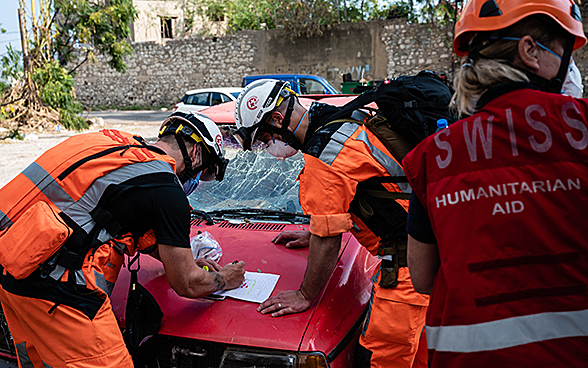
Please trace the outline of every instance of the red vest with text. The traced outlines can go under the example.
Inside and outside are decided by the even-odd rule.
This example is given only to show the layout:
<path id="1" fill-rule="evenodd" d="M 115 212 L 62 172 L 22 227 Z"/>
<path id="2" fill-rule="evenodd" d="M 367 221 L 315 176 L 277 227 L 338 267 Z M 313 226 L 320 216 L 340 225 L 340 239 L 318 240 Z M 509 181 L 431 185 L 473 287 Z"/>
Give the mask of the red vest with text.
<path id="1" fill-rule="evenodd" d="M 489 102 L 477 113 L 428 138 L 409 154 L 403 162 L 410 184 L 428 213 L 437 240 L 441 264 L 435 280 L 427 318 L 427 336 L 431 367 L 493 367 L 497 366 L 530 367 L 585 367 L 588 361 L 588 112 L 588 101 L 526 89 L 520 89 L 505 94 Z"/>

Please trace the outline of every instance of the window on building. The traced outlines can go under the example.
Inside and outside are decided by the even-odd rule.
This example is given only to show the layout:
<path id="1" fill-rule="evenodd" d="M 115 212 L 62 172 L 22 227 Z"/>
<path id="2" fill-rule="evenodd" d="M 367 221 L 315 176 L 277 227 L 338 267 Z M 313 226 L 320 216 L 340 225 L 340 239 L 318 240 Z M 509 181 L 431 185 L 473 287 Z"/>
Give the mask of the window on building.
<path id="1" fill-rule="evenodd" d="M 166 17 L 162 17 L 160 18 L 161 22 L 161 37 L 163 38 L 172 39 L 173 37 L 173 33 L 172 22 L 173 18 Z"/>

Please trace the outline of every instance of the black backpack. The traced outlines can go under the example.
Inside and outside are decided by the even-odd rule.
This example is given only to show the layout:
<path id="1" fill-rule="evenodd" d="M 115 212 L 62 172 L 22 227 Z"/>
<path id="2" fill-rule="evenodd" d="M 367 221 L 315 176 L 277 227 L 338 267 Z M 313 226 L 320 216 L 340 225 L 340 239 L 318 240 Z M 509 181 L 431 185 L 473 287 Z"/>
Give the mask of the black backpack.
<path id="1" fill-rule="evenodd" d="M 457 117 L 448 109 L 454 91 L 451 85 L 434 72 L 424 70 L 413 76 L 402 76 L 395 79 L 385 81 L 376 89 L 365 92 L 353 100 L 342 106 L 340 110 L 329 117 L 330 122 L 344 120 L 349 121 L 348 117 L 357 109 L 364 108 L 374 101 L 378 107 L 374 116 L 360 123 L 364 124 L 376 135 L 395 157 L 400 162 L 409 151 L 425 138 L 436 131 L 438 119 L 446 119 L 448 124 L 455 122 Z"/>

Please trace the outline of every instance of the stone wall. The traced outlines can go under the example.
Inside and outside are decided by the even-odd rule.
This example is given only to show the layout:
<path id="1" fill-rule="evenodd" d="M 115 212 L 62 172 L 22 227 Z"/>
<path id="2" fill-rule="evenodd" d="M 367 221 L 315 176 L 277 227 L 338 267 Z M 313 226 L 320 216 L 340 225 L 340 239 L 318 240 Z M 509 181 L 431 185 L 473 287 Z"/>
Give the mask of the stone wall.
<path id="1" fill-rule="evenodd" d="M 354 80 L 362 78 L 377 80 L 408 74 L 415 74 L 423 68 L 447 75 L 451 81 L 458 62 L 451 50 L 452 28 L 418 24 L 408 24 L 402 19 L 388 21 L 340 24 L 327 29 L 321 37 L 292 39 L 284 30 L 247 31 L 231 36 L 168 40 L 162 45 L 151 42 L 133 44 L 134 54 L 125 59 L 129 70 L 123 75 L 109 68 L 104 58 L 99 58 L 98 63 L 85 65 L 78 70 L 76 94 L 88 108 L 99 105 L 115 107 L 132 106 L 172 106 L 189 90 L 198 88 L 240 86 L 242 77 L 249 74 L 294 73 L 322 75 L 337 87 L 341 87 L 341 74 L 349 72 Z M 574 57 L 583 76 L 588 79 L 588 46 L 575 53 Z"/>
<path id="2" fill-rule="evenodd" d="M 253 61 L 258 48 L 251 36 L 245 33 L 240 35 L 217 38 L 201 38 L 169 41 L 162 45 L 151 42 L 133 44 L 134 54 L 125 59 L 128 69 L 126 73 L 119 73 L 110 68 L 104 58 L 100 57 L 97 63 L 89 63 L 80 68 L 76 79 L 76 94 L 86 107 L 99 106 L 169 106 L 177 102 L 187 90 L 198 88 L 239 86 L 242 75 L 257 73 Z"/>
<path id="3" fill-rule="evenodd" d="M 126 73 L 119 73 L 109 68 L 104 57 L 99 57 L 97 63 L 89 63 L 80 68 L 76 80 L 76 94 L 87 107 L 99 106 L 171 106 L 180 99 L 187 90 L 198 88 L 240 86 L 242 77 L 249 74 L 284 73 L 296 73 L 322 75 L 337 87 L 341 87 L 341 74 L 350 73 L 354 80 L 365 79 L 379 80 L 428 69 L 443 73 L 450 73 L 452 57 L 448 47 L 451 36 L 447 29 L 422 25 L 408 25 L 403 19 L 378 22 L 348 23 L 330 27 L 320 37 L 292 39 L 284 30 L 247 31 L 231 36 L 168 40 L 162 45 L 153 42 L 133 43 L 134 54 L 125 59 L 128 69 Z"/>
<path id="4" fill-rule="evenodd" d="M 419 24 L 404 24 L 400 21 L 385 25 L 382 39 L 384 43 L 387 57 L 387 77 L 396 77 L 401 75 L 414 74 L 423 69 L 432 70 L 440 74 L 446 74 L 451 78 L 453 74 L 452 67 L 455 55 L 451 52 L 451 45 L 453 34 L 450 27 L 442 27 Z"/>

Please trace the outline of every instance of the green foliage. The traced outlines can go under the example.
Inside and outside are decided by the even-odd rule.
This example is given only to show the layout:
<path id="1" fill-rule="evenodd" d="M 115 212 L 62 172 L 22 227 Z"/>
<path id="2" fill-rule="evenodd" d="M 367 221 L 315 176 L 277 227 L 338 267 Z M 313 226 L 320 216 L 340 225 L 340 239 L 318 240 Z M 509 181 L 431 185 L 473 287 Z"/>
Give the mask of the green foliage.
<path id="1" fill-rule="evenodd" d="M 387 4 L 380 9 L 376 9 L 373 13 L 373 19 L 397 19 L 404 18 L 410 21 L 415 21 L 415 15 L 411 6 L 411 4 L 406 1 L 398 1 L 400 2 L 391 3 Z"/>
<path id="2" fill-rule="evenodd" d="M 4 93 L 10 86 L 9 84 L 1 80 L 0 81 L 0 95 L 1 97 Z M 0 114 L 0 119 L 1 121 L 2 117 Z"/>
<path id="3" fill-rule="evenodd" d="M 226 4 L 220 1 L 210 1 L 206 7 L 204 11 L 207 18 L 212 21 L 223 21 L 225 17 L 226 10 Z"/>
<path id="4" fill-rule="evenodd" d="M 421 5 L 420 10 L 417 14 L 413 15 L 418 18 L 418 20 L 422 22 L 443 25 L 448 25 L 453 23 L 457 13 L 455 12 L 463 7 L 465 0 L 414 0 Z"/>
<path id="5" fill-rule="evenodd" d="M 81 130 L 88 128 L 87 124 L 80 114 L 83 110 L 83 105 L 75 97 L 73 77 L 77 68 L 89 60 L 94 60 L 97 53 L 109 57 L 109 66 L 120 72 L 124 72 L 127 68 L 123 58 L 133 51 L 128 41 L 130 34 L 129 25 L 137 15 L 131 0 L 39 0 L 39 15 L 33 22 L 31 37 L 28 41 L 27 64 L 26 71 L 21 66 L 19 53 L 9 47 L 7 54 L 0 61 L 1 77 L 21 81 L 2 103 L 1 113 L 4 118 L 14 120 L 20 126 L 25 126 L 33 120 L 55 122 L 59 115 L 59 122 L 67 129 Z"/>
<path id="6" fill-rule="evenodd" d="M 210 2 L 223 3 L 226 10 L 226 15 L 229 26 L 233 31 L 246 30 L 257 30 L 269 28 L 275 28 L 273 12 L 273 0 L 261 0 L 257 1 L 241 0 L 213 0 Z"/>
<path id="7" fill-rule="evenodd" d="M 131 0 L 111 0 L 104 2 L 96 2 L 85 0 L 54 0 L 54 10 L 57 15 L 55 23 L 55 39 L 53 45 L 54 55 L 58 57 L 62 66 L 71 62 L 77 54 L 81 54 L 81 63 L 94 59 L 96 53 L 100 53 L 110 57 L 109 66 L 120 72 L 124 72 L 126 68 L 123 57 L 132 53 L 132 48 L 127 40 L 130 35 L 129 25 L 137 15 Z"/>
<path id="8" fill-rule="evenodd" d="M 0 66 L 2 69 L 0 73 L 0 77 L 7 80 L 11 81 L 18 80 L 23 77 L 23 66 L 21 60 L 22 52 L 14 49 L 11 44 L 7 44 L 7 53 L 0 59 Z"/>
<path id="9" fill-rule="evenodd" d="M 24 136 L 21 133 L 18 128 L 15 128 L 10 130 L 1 138 L 4 139 L 11 139 L 24 140 Z"/>
<path id="10" fill-rule="evenodd" d="M 187 29 L 192 27 L 195 14 L 211 21 L 219 21 L 226 20 L 232 31 L 282 28 L 290 31 L 293 37 L 319 35 L 325 27 L 335 23 L 404 18 L 411 22 L 432 23 L 446 25 L 453 23 L 455 15 L 455 8 L 459 9 L 463 6 L 464 0 L 260 0 L 256 1 L 244 0 L 188 0 L 186 8 L 188 16 Z"/>
<path id="11" fill-rule="evenodd" d="M 305 36 L 310 37 L 316 35 L 321 35 L 325 26 L 332 24 L 336 21 L 335 14 L 333 10 L 332 1 L 326 0 L 284 0 L 279 2 L 280 6 L 277 7 L 276 11 L 277 21 L 284 29 L 289 30 L 291 35 L 295 37 Z"/>
<path id="12" fill-rule="evenodd" d="M 83 105 L 75 98 L 74 87 L 74 81 L 72 77 L 65 68 L 61 67 L 57 61 L 53 61 L 33 70 L 32 77 L 33 81 L 35 82 L 39 91 L 39 95 L 42 100 L 60 113 L 60 123 L 67 129 L 83 130 L 88 127 L 87 123 L 78 114 L 83 111 Z"/>

